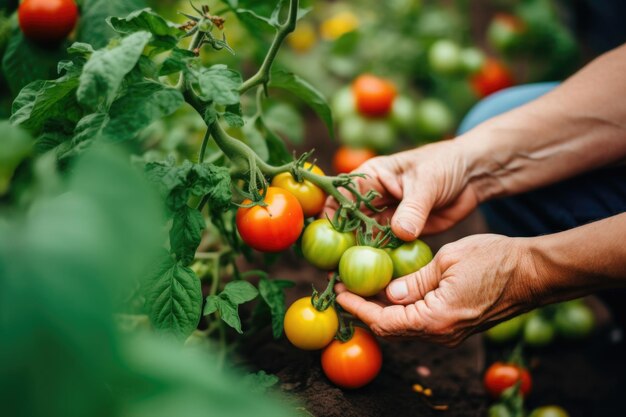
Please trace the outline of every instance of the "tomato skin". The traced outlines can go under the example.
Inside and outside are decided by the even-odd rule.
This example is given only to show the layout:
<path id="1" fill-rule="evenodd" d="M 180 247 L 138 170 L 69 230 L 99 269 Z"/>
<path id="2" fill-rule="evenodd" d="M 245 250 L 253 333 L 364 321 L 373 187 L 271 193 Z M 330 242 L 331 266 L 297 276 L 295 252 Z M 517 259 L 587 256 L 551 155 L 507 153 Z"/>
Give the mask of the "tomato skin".
<path id="1" fill-rule="evenodd" d="M 417 108 L 416 119 L 417 128 L 420 134 L 428 138 L 440 138 L 445 134 L 451 131 L 454 126 L 454 116 L 448 106 L 438 99 L 432 98 L 427 98 L 420 102 Z"/>
<path id="2" fill-rule="evenodd" d="M 333 118 L 338 121 L 342 121 L 348 117 L 356 113 L 355 101 L 353 93 L 351 87 L 344 87 L 337 92 L 333 97 L 331 102 Z"/>
<path id="3" fill-rule="evenodd" d="M 486 336 L 491 342 L 498 343 L 505 343 L 516 339 L 521 334 L 527 319 L 527 315 L 523 314 L 500 323 L 484 332 Z"/>
<path id="4" fill-rule="evenodd" d="M 529 346 L 538 347 L 548 346 L 555 338 L 555 329 L 551 322 L 538 313 L 535 313 L 530 315 L 524 326 L 523 336 L 524 334 L 524 340 Z"/>
<path id="5" fill-rule="evenodd" d="M 371 382 L 378 374 L 382 366 L 382 353 L 377 341 L 371 333 L 359 327 L 354 327 L 354 334 L 351 339 L 346 342 L 335 340 L 328 345 L 322 354 L 321 361 L 324 372 L 330 381 L 339 386 L 344 388 L 353 389 L 359 388 Z"/>
<path id="6" fill-rule="evenodd" d="M 356 239 L 353 232 L 340 232 L 336 230 L 328 219 L 317 219 L 305 228 L 302 238 L 302 251 L 305 258 L 308 262 L 321 269 L 326 270 L 333 270 L 337 268 L 341 257 L 346 250 L 351 247 L 356 245 Z"/>
<path id="7" fill-rule="evenodd" d="M 365 162 L 368 160 L 377 156 L 375 152 L 366 148 L 351 148 L 343 146 L 338 149 L 333 158 L 333 169 L 338 174 L 345 173 L 349 173 L 355 170 Z"/>
<path id="8" fill-rule="evenodd" d="M 583 304 L 575 302 L 567 302 L 559 305 L 554 318 L 554 322 L 557 332 L 563 337 L 573 339 L 578 339 L 586 337 L 592 332 L 595 326 L 595 318 L 593 313 L 589 307 Z"/>
<path id="9" fill-rule="evenodd" d="M 482 69 L 471 78 L 470 82 L 476 94 L 481 98 L 485 97 L 496 92 L 514 85 L 514 81 L 509 69 L 504 66 L 501 62 L 492 58 L 488 58 L 485 63 Z"/>
<path id="10" fill-rule="evenodd" d="M 461 55 L 460 59 L 463 70 L 469 74 L 473 74 L 478 72 L 483 66 L 485 61 L 485 57 L 483 53 L 480 49 L 476 48 L 466 48 L 461 51 Z"/>
<path id="11" fill-rule="evenodd" d="M 531 378 L 529 372 L 525 369 L 513 364 L 499 362 L 495 362 L 486 371 L 483 382 L 485 388 L 490 395 L 496 399 L 500 397 L 503 391 L 513 386 L 519 381 L 521 381 L 520 391 L 524 397 L 530 392 L 532 385 Z"/>
<path id="12" fill-rule="evenodd" d="M 442 39 L 435 42 L 430 48 L 428 56 L 430 67 L 437 73 L 444 75 L 455 74 L 461 66 L 461 49 L 456 43 L 449 40 Z"/>
<path id="13" fill-rule="evenodd" d="M 396 248 L 387 250 L 388 253 L 393 263 L 393 278 L 401 277 L 416 272 L 430 262 L 433 258 L 432 251 L 428 245 L 417 238 L 415 241 L 405 243 Z"/>
<path id="14" fill-rule="evenodd" d="M 398 96 L 394 101 L 392 108 L 391 115 L 392 120 L 394 124 L 398 127 L 402 129 L 410 129 L 414 125 L 415 106 L 411 99 L 405 96 Z"/>
<path id="15" fill-rule="evenodd" d="M 392 277 L 393 271 L 393 263 L 389 255 L 382 249 L 365 246 L 353 246 L 345 251 L 339 262 L 339 274 L 342 281 L 349 291 L 361 296 L 367 297 L 375 295 L 388 285 Z"/>
<path id="16" fill-rule="evenodd" d="M 396 134 L 395 129 L 390 120 L 384 119 L 373 119 L 364 117 L 358 114 L 354 114 L 343 120 L 339 126 L 339 137 L 344 145 L 357 148 L 364 147 L 374 149 L 378 151 L 385 151 L 391 148 L 396 142 Z"/>
<path id="17" fill-rule="evenodd" d="M 361 114 L 368 117 L 384 117 L 388 115 L 392 108 L 394 100 L 397 94 L 395 86 L 389 81 L 369 74 L 365 74 L 360 76 L 353 82 L 352 87 L 355 99 L 356 107 Z"/>
<path id="18" fill-rule="evenodd" d="M 244 242 L 254 249 L 265 252 L 277 252 L 285 250 L 297 241 L 304 225 L 304 217 L 302 209 L 297 199 L 289 192 L 277 187 L 268 187 L 264 202 L 268 205 L 264 207 L 259 205 L 248 208 L 240 207 L 236 215 L 236 222 L 237 228 Z M 242 204 L 250 204 L 251 200 L 245 200 Z"/>
<path id="19" fill-rule="evenodd" d="M 288 309 L 285 315 L 284 322 L 284 328 L 286 336 L 293 345 L 304 350 L 316 350 L 321 349 L 328 345 L 334 338 L 338 330 L 339 325 L 337 313 L 332 306 L 323 311 L 317 310 L 312 303 L 311 297 L 304 297 L 295 301 Z"/>
<path id="20" fill-rule="evenodd" d="M 558 406 L 552 405 L 550 406 L 543 406 L 536 409 L 528 416 L 530 417 L 569 417 L 569 413 L 565 410 Z"/>
<path id="21" fill-rule="evenodd" d="M 521 19 L 514 15 L 506 13 L 499 13 L 495 15 L 490 24 L 487 31 L 487 39 L 490 45 L 495 49 L 502 52 L 507 52 L 512 50 L 519 46 L 522 36 L 526 29 L 524 22 Z"/>
<path id="22" fill-rule="evenodd" d="M 305 217 L 312 217 L 317 215 L 322 211 L 326 199 L 326 195 L 323 190 L 308 180 L 301 182 L 297 182 L 290 172 L 285 172 L 275 176 L 272 181 L 271 185 L 288 191 L 295 196 L 301 206 Z M 307 162 L 303 165 L 305 169 L 309 169 L 312 173 L 323 176 L 324 172 L 318 167 Z"/>
<path id="23" fill-rule="evenodd" d="M 42 44 L 55 44 L 65 39 L 75 27 L 78 17 L 78 8 L 76 4 L 73 0 L 25 0 L 20 5 L 18 11 L 18 18 L 20 27 L 24 35 L 29 39 Z"/>

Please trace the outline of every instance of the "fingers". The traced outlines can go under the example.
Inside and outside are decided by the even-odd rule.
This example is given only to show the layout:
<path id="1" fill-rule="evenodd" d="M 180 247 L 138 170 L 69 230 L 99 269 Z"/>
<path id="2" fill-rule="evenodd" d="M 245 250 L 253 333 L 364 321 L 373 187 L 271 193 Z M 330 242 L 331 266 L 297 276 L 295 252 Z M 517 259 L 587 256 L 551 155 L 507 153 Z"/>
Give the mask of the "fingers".
<path id="1" fill-rule="evenodd" d="M 418 186 L 417 178 L 413 178 L 410 183 L 404 185 L 404 195 L 402 200 L 398 206 L 391 222 L 392 230 L 399 238 L 405 241 L 413 241 L 419 236 L 423 229 L 434 203 L 435 193 L 429 189 L 433 186 L 427 181 L 420 181 Z"/>
<path id="2" fill-rule="evenodd" d="M 411 304 L 423 299 L 430 292 L 437 288 L 441 279 L 441 272 L 436 258 L 415 273 L 393 280 L 386 289 L 387 298 L 393 303 L 400 304 Z"/>
<path id="3" fill-rule="evenodd" d="M 374 324 L 379 322 L 383 309 L 383 307 L 375 303 L 370 302 L 359 296 L 353 293 L 349 292 L 343 284 L 338 284 L 335 288 L 337 295 L 336 301 L 347 311 L 362 321 L 370 327 Z"/>

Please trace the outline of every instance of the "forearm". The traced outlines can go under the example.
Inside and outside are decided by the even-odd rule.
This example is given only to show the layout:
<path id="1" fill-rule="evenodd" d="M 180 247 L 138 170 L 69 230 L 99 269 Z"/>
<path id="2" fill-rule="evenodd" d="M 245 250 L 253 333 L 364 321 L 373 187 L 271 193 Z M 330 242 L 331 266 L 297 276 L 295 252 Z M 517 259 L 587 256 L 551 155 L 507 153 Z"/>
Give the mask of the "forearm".
<path id="1" fill-rule="evenodd" d="M 595 222 L 560 233 L 531 238 L 521 239 L 531 273 L 529 285 L 541 300 L 533 300 L 543 304 L 584 295 L 602 289 L 626 286 L 626 212 L 606 219 Z"/>
<path id="2" fill-rule="evenodd" d="M 580 173 L 622 161 L 626 156 L 626 45 L 615 50 L 597 59 L 553 91 L 530 103 L 482 124 L 456 140 L 466 155 L 470 183 L 475 189 L 480 201 L 496 197 L 515 194 L 553 183 Z"/>

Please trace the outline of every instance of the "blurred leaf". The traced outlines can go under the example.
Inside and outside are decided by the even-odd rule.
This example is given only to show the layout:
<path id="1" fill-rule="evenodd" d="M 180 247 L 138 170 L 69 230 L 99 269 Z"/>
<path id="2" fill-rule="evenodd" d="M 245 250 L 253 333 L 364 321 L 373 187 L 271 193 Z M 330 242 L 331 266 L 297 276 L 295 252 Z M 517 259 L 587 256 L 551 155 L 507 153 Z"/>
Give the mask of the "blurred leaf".
<path id="1" fill-rule="evenodd" d="M 149 9 L 143 9 L 134 12 L 124 18 L 110 17 L 108 20 L 109 25 L 117 32 L 125 35 L 141 31 L 147 31 L 153 35 L 149 44 L 156 49 L 152 53 L 158 53 L 174 49 L 181 38 L 185 35 L 185 31 L 179 28 L 176 24 L 167 21 L 163 18 Z"/>
<path id="2" fill-rule="evenodd" d="M 173 74 L 177 72 L 183 71 L 187 66 L 187 62 L 189 59 L 196 58 L 195 54 L 191 51 L 184 49 L 178 48 L 174 48 L 171 53 L 166 59 L 163 63 L 159 71 L 159 75 L 161 76 Z"/>
<path id="3" fill-rule="evenodd" d="M 81 12 L 78 30 L 78 40 L 93 45 L 96 49 L 101 48 L 107 45 L 111 37 L 115 36 L 114 30 L 108 25 L 107 20 L 110 17 L 123 17 L 136 10 L 145 8 L 147 6 L 145 0 L 85 0 Z"/>
<path id="4" fill-rule="evenodd" d="M 22 160 L 31 154 L 33 147 L 33 141 L 29 134 L 18 127 L 12 125 L 7 121 L 0 121 L 0 197 L 8 190 L 11 179 L 15 170 Z"/>
<path id="5" fill-rule="evenodd" d="M 283 330 L 283 323 L 286 310 L 285 299 L 285 295 L 283 289 L 291 287 L 295 284 L 291 281 L 279 280 L 269 280 L 263 277 L 259 280 L 259 292 L 264 303 L 269 307 L 272 320 L 272 329 L 274 338 L 277 339 L 281 337 Z"/>
<path id="6" fill-rule="evenodd" d="M 254 373 L 249 374 L 244 377 L 244 382 L 250 389 L 253 392 L 265 393 L 269 389 L 275 386 L 281 380 L 275 375 L 271 375 L 261 370 L 261 371 Z"/>
<path id="7" fill-rule="evenodd" d="M 285 135 L 289 140 L 295 144 L 302 144 L 304 140 L 304 122 L 302 117 L 296 109 L 289 105 L 281 103 L 272 106 L 263 113 L 263 118 L 267 127 L 275 132 L 279 132 Z"/>

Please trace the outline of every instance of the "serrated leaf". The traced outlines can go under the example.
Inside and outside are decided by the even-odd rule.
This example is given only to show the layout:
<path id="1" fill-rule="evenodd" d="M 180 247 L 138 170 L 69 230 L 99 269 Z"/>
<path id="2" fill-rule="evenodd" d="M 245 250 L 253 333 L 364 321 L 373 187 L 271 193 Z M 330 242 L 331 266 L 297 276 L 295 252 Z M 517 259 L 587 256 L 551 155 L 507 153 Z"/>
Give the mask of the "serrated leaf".
<path id="1" fill-rule="evenodd" d="M 60 158 L 74 156 L 78 155 L 88 148 L 93 142 L 101 138 L 103 134 L 103 132 L 109 121 L 109 116 L 105 113 L 95 113 L 83 117 L 77 124 L 70 144 L 59 156 Z"/>
<path id="2" fill-rule="evenodd" d="M 187 337 L 196 328 L 201 314 L 202 296 L 200 281 L 192 270 L 175 261 L 168 256 L 164 256 L 163 261 L 147 278 L 144 288 L 146 288 L 146 304 L 152 326 L 163 332 L 172 334 L 181 339 Z"/>
<path id="3" fill-rule="evenodd" d="M 244 384 L 253 392 L 258 392 L 263 393 L 267 391 L 274 386 L 280 381 L 276 375 L 268 374 L 262 370 L 255 373 L 251 373 L 246 375 L 243 380 Z"/>
<path id="4" fill-rule="evenodd" d="M 294 285 L 292 281 L 278 280 L 269 280 L 263 277 L 259 282 L 259 293 L 262 299 L 267 305 L 269 307 L 272 319 L 272 330 L 274 338 L 277 339 L 281 337 L 283 330 L 283 323 L 286 310 L 285 297 L 283 289 L 291 287 Z"/>
<path id="5" fill-rule="evenodd" d="M 231 327 L 235 329 L 238 333 L 242 334 L 241 321 L 238 312 L 238 307 L 229 300 L 218 296 L 213 295 L 208 297 L 207 296 L 205 307 L 203 311 L 203 315 L 207 315 L 218 312 L 221 319 Z"/>
<path id="6" fill-rule="evenodd" d="M 196 58 L 196 55 L 191 51 L 184 49 L 178 48 L 174 48 L 169 56 L 165 60 L 161 66 L 159 70 L 159 75 L 162 76 L 169 75 L 178 72 L 183 71 L 187 67 L 187 63 L 189 59 Z"/>
<path id="7" fill-rule="evenodd" d="M 304 123 L 303 119 L 297 111 L 290 105 L 280 103 L 270 107 L 264 112 L 263 117 L 265 124 L 270 130 L 284 134 L 289 140 L 295 144 L 301 144 L 304 140 Z"/>
<path id="8" fill-rule="evenodd" d="M 296 75 L 282 70 L 272 71 L 270 86 L 272 87 L 284 89 L 292 93 L 301 99 L 311 107 L 322 120 L 325 124 L 331 137 L 334 137 L 332 114 L 328 103 L 322 94 L 309 83 Z"/>
<path id="9" fill-rule="evenodd" d="M 233 303 L 237 305 L 250 301 L 257 297 L 259 293 L 257 289 L 250 283 L 246 281 L 241 280 L 237 281 L 232 281 L 227 284 L 226 285 L 220 296 L 226 297 Z"/>
<path id="10" fill-rule="evenodd" d="M 242 108 L 240 102 L 238 104 L 227 106 L 223 115 L 222 116 L 228 125 L 232 127 L 240 127 L 244 126 L 243 113 Z"/>
<path id="11" fill-rule="evenodd" d="M 151 36 L 148 32 L 137 32 L 121 40 L 118 45 L 110 49 L 105 49 L 94 52 L 84 67 L 77 93 L 79 103 L 92 110 L 96 110 L 102 107 L 107 108 L 116 96 L 124 78 L 136 65 Z"/>
<path id="12" fill-rule="evenodd" d="M 81 12 L 81 16 L 79 22 L 78 39 L 83 42 L 89 43 L 96 48 L 101 48 L 107 45 L 112 37 L 115 36 L 115 31 L 108 25 L 107 20 L 110 16 L 119 17 L 123 17 L 136 10 L 147 8 L 146 0 L 85 0 Z"/>
<path id="13" fill-rule="evenodd" d="M 186 33 L 175 24 L 166 20 L 154 12 L 150 9 L 142 9 L 134 12 L 124 18 L 110 17 L 108 20 L 109 25 L 117 32 L 125 35 L 141 31 L 147 31 L 153 35 L 149 44 L 155 48 L 154 53 L 160 53 L 175 48 L 179 41 Z"/>
<path id="14" fill-rule="evenodd" d="M 225 106 L 239 104 L 240 100 L 239 89 L 242 83 L 241 75 L 237 72 L 228 68 L 224 65 L 219 64 L 208 68 L 203 68 L 192 73 L 196 79 L 201 98 L 205 101 L 211 101 L 217 104 Z"/>
<path id="15" fill-rule="evenodd" d="M 196 251 L 200 243 L 202 237 L 202 233 L 206 227 L 205 221 L 201 213 L 197 210 L 186 205 L 184 205 L 174 216 L 172 227 L 170 230 L 170 250 L 182 264 L 187 265 L 193 261 Z"/>

